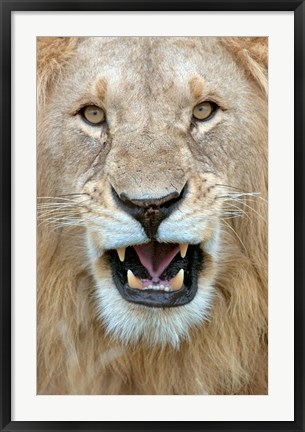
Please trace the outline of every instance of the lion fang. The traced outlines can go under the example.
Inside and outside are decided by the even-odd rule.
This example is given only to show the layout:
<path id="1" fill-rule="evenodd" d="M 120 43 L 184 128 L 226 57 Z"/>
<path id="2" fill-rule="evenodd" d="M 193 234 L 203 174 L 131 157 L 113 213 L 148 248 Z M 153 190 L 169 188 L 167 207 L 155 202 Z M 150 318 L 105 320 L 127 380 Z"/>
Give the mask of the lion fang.
<path id="1" fill-rule="evenodd" d="M 188 248 L 188 244 L 179 244 L 180 252 L 181 257 L 184 258 L 185 258 Z"/>
<path id="2" fill-rule="evenodd" d="M 143 286 L 141 280 L 136 277 L 131 270 L 128 270 L 127 274 L 128 284 L 131 288 L 138 289 L 143 289 Z"/>
<path id="3" fill-rule="evenodd" d="M 170 285 L 173 291 L 176 291 L 181 289 L 183 285 L 184 279 L 184 269 L 180 269 L 180 270 L 175 277 L 170 280 Z"/>
<path id="4" fill-rule="evenodd" d="M 125 258 L 125 256 L 126 248 L 123 247 L 121 248 L 116 249 L 120 260 L 122 262 L 124 262 Z"/>

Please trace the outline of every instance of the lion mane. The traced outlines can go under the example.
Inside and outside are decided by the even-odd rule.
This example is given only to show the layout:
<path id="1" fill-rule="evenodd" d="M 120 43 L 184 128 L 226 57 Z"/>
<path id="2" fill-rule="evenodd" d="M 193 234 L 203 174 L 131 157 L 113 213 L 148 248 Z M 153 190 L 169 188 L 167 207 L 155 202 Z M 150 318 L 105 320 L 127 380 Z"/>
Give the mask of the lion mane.
<path id="1" fill-rule="evenodd" d="M 148 394 L 152 395 L 221 394 L 267 394 L 267 381 L 267 204 L 267 71 L 268 51 L 266 38 L 218 38 L 217 44 L 226 52 L 223 62 L 229 57 L 239 72 L 254 90 L 257 103 L 255 118 L 255 141 L 257 148 L 255 155 L 258 159 L 259 169 L 251 162 L 247 165 L 252 174 L 242 179 L 244 191 L 259 192 L 259 197 L 250 196 L 242 208 L 245 216 L 227 219 L 221 233 L 221 245 L 214 284 L 213 299 L 208 318 L 188 329 L 188 337 L 181 339 L 179 345 L 151 343 L 140 336 L 136 343 L 122 341 L 106 330 L 96 303 L 95 286 L 90 269 L 84 257 L 84 245 L 80 239 L 84 237 L 84 227 L 76 225 L 68 228 L 39 223 L 37 252 L 38 258 L 37 270 L 38 374 L 38 394 Z M 49 156 L 50 148 L 46 149 L 44 131 L 52 130 L 50 139 L 68 140 L 59 115 L 49 116 L 50 110 L 56 111 L 56 85 L 62 81 L 77 53 L 77 48 L 86 38 L 48 38 L 38 38 L 37 50 L 38 58 L 38 193 L 38 197 L 54 196 L 58 177 L 62 175 L 60 164 L 66 164 L 64 152 L 59 162 L 50 163 Z M 106 83 L 100 86 L 100 92 L 105 92 Z M 251 116 L 248 106 L 245 110 L 245 116 Z M 83 61 L 79 67 L 86 67 Z M 70 91 L 67 87 L 66 99 Z"/>

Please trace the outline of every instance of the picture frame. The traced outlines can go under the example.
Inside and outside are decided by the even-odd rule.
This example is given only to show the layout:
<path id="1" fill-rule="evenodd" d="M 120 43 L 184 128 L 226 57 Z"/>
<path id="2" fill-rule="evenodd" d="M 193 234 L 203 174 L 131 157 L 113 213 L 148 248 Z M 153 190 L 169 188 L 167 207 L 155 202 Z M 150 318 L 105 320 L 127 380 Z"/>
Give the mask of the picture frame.
<path id="1" fill-rule="evenodd" d="M 0 158 L 1 162 L 1 265 L 0 271 L 1 277 L 0 305 L 1 309 L 1 361 L 0 384 L 1 415 L 0 422 L 2 431 L 18 431 L 103 430 L 163 430 L 167 429 L 216 431 L 237 430 L 304 431 L 305 388 L 304 383 L 304 308 L 303 241 L 304 219 L 303 203 L 304 187 L 303 171 L 304 167 L 304 94 L 305 59 L 304 52 L 305 18 L 305 1 L 258 0 L 254 1 L 231 0 L 213 1 L 193 0 L 189 2 L 175 1 L 162 2 L 109 0 L 101 1 L 18 1 L 1 0 L 1 128 L 2 134 Z M 294 266 L 295 276 L 294 307 L 294 344 L 295 348 L 294 365 L 294 421 L 246 421 L 166 422 L 157 420 L 153 422 L 127 421 L 30 421 L 12 421 L 11 416 L 12 396 L 12 346 L 11 342 L 12 326 L 11 306 L 12 308 L 11 289 L 12 280 L 11 263 L 12 244 L 11 239 L 11 221 L 14 211 L 11 207 L 11 180 L 12 176 L 11 155 L 11 109 L 15 109 L 11 103 L 11 75 L 13 71 L 11 67 L 11 36 L 12 32 L 11 21 L 12 13 L 16 11 L 59 11 L 114 11 L 152 11 L 156 12 L 175 11 L 182 13 L 189 11 L 220 11 L 224 12 L 237 11 L 292 11 L 294 15 L 294 79 L 295 85 L 294 98 L 295 118 L 294 122 L 295 212 Z"/>

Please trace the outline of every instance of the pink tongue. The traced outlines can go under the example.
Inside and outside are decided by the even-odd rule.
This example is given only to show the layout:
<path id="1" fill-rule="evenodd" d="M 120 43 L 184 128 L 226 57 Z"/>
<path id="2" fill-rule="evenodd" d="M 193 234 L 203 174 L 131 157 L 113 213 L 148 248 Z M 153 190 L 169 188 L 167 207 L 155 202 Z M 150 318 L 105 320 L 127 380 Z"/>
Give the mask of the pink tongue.
<path id="1" fill-rule="evenodd" d="M 170 263 L 179 251 L 179 245 L 167 244 L 163 243 L 161 244 L 155 241 L 153 241 L 146 244 L 133 246 L 140 260 L 142 265 L 146 268 L 152 277 L 152 282 L 158 282 L 162 273 Z"/>

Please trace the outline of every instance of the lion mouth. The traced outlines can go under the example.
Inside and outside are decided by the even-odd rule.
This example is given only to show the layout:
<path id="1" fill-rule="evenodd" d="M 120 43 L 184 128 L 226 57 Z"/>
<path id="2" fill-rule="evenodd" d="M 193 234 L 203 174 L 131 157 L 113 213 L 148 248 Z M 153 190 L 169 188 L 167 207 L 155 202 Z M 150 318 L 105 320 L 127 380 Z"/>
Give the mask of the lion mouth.
<path id="1" fill-rule="evenodd" d="M 151 241 L 146 244 L 130 246 L 126 248 L 120 248 L 116 250 L 110 250 L 107 252 L 112 270 L 112 275 L 115 285 L 124 299 L 130 302 L 136 303 L 152 307 L 170 307 L 181 306 L 188 303 L 194 298 L 197 291 L 197 273 L 201 270 L 203 263 L 203 255 L 198 245 L 184 245 L 161 243 L 155 241 Z"/>

